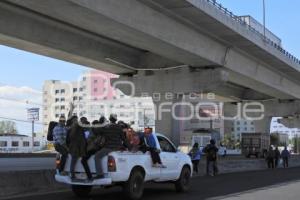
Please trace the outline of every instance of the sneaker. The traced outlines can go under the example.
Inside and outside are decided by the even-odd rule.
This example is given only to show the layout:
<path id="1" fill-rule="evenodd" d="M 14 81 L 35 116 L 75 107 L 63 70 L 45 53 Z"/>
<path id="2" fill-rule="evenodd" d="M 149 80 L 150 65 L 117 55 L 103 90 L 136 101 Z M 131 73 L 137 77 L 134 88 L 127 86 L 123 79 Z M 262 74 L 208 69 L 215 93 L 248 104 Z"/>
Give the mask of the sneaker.
<path id="1" fill-rule="evenodd" d="M 59 175 L 64 176 L 68 176 L 68 173 L 64 171 L 63 171 L 59 173 L 61 174 Z"/>
<path id="2" fill-rule="evenodd" d="M 160 164 L 160 167 L 162 168 L 166 168 L 168 167 L 162 164 Z"/>
<path id="3" fill-rule="evenodd" d="M 102 179 L 106 177 L 103 175 L 98 175 L 93 178 L 95 179 Z"/>
<path id="4" fill-rule="evenodd" d="M 92 183 L 93 182 L 93 178 L 90 178 L 83 181 L 86 183 Z"/>
<path id="5" fill-rule="evenodd" d="M 152 165 L 152 167 L 157 168 L 161 168 L 160 164 L 156 163 Z"/>

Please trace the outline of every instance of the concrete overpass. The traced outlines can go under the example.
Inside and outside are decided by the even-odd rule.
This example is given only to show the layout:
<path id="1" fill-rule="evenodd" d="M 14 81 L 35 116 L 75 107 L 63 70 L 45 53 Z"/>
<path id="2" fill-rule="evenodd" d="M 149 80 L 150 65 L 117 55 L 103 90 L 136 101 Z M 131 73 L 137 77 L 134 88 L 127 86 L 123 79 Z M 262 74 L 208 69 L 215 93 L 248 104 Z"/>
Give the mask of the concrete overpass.
<path id="1" fill-rule="evenodd" d="M 265 119 L 269 123 L 269 118 L 275 112 L 281 116 L 282 114 L 295 115 L 295 106 L 299 108 L 300 88 L 300 61 L 278 45 L 258 32 L 254 28 L 247 25 L 231 12 L 217 4 L 212 0 L 78 0 L 2 0 L 0 4 L 0 43 L 9 46 L 114 73 L 121 75 L 121 79 L 133 81 L 137 86 L 137 93 L 146 92 L 150 93 L 159 92 L 187 93 L 192 92 L 213 92 L 236 101 L 258 100 L 264 103 L 274 105 L 267 111 L 269 117 Z M 159 131 L 171 133 L 173 121 L 170 116 L 165 116 L 165 120 L 157 123 Z M 286 104 L 291 105 L 289 110 L 284 110 Z M 268 126 L 262 126 L 261 131 L 266 130 Z M 232 104 L 228 105 L 231 111 Z"/>

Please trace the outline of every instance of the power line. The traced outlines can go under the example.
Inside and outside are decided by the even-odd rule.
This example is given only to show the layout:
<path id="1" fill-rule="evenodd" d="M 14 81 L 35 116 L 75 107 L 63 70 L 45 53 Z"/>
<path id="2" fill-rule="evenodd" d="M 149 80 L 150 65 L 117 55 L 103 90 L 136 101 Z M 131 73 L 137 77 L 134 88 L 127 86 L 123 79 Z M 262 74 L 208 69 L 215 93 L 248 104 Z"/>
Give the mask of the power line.
<path id="1" fill-rule="evenodd" d="M 41 107 L 45 105 L 35 102 L 34 102 L 27 100 L 21 100 L 12 98 L 2 97 L 0 95 L 0 99 L 8 101 L 12 101 L 26 104 L 34 105 L 41 106 Z"/>
<path id="2" fill-rule="evenodd" d="M 1 119 L 13 121 L 21 122 L 26 123 L 30 123 L 31 125 L 32 122 L 27 120 L 12 118 L 0 116 L 0 120 Z M 46 125 L 47 125 L 47 123 L 37 122 L 35 122 L 35 124 Z"/>

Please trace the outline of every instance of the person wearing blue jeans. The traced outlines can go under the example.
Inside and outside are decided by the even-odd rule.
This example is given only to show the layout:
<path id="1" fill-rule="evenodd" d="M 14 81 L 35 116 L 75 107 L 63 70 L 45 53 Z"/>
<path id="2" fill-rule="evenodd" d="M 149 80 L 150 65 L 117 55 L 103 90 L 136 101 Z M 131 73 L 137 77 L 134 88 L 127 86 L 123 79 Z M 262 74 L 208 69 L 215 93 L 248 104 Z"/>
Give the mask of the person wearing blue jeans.
<path id="1" fill-rule="evenodd" d="M 189 155 L 191 158 L 193 166 L 193 171 L 197 173 L 198 173 L 198 166 L 201 158 L 201 154 L 202 154 L 200 149 L 199 148 L 199 144 L 197 143 L 196 142 L 193 146 L 193 147 L 189 153 Z"/>

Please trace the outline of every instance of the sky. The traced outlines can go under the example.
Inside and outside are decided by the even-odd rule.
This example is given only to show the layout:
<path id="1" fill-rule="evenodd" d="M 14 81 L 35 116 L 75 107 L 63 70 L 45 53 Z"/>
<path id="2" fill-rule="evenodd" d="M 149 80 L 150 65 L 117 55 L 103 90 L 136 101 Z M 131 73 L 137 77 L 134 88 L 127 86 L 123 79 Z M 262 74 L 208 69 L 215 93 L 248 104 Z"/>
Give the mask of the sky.
<path id="1" fill-rule="evenodd" d="M 4 118 L 23 120 L 27 121 L 27 108 L 36 107 L 41 108 L 42 102 L 42 92 L 43 82 L 46 80 L 56 80 L 73 81 L 78 79 L 81 73 L 87 70 L 88 68 L 78 65 L 47 57 L 23 51 L 0 45 L 0 67 L 1 71 L 0 76 L 0 120 L 5 120 Z M 17 127 L 19 134 L 31 135 L 31 123 L 17 121 Z M 38 122 L 36 122 L 35 129 L 36 132 L 42 132 L 42 121 Z M 41 112 L 39 116 L 43 116 Z M 29 105 L 26 101 L 30 102 Z M 11 101 L 12 98 L 15 101 Z"/>
<path id="2" fill-rule="evenodd" d="M 41 91 L 44 80 L 59 80 L 70 81 L 77 80 L 81 73 L 88 68 L 81 66 L 50 58 L 15 49 L 0 45 L 0 112 L 0 117 L 8 117 L 26 120 L 26 108 L 38 106 L 39 105 L 29 105 L 25 103 L 20 103 L 28 100 L 42 105 L 42 95 Z M 300 1 L 292 0 L 266 0 L 266 27 L 282 39 L 283 47 L 294 55 L 300 58 L 300 28 L 297 23 L 300 19 Z M 261 23 L 263 18 L 262 0 L 217 0 L 221 3 L 236 15 L 250 15 Z M 18 122 L 18 129 L 21 134 L 29 134 L 31 127 L 30 123 Z M 8 101 L 1 98 L 3 97 L 17 100 L 15 101 Z M 41 126 L 37 124 L 36 129 L 41 132 Z"/>
<path id="3" fill-rule="evenodd" d="M 27 86 L 37 90 L 41 91 L 44 80 L 59 80 L 72 81 L 76 80 L 83 71 L 87 70 L 87 68 L 82 66 L 47 57 L 23 51 L 0 45 L 0 65 L 1 69 L 0 78 L 0 85 L 10 85 L 18 87 Z"/>

